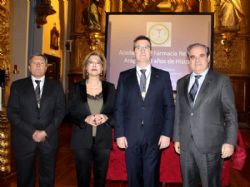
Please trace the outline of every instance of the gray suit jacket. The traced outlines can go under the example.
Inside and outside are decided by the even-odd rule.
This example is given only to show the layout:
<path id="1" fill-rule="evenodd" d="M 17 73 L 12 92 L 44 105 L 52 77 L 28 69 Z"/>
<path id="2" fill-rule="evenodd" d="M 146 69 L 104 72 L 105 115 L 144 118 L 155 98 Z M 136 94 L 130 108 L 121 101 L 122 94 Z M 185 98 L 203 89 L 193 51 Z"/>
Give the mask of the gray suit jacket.
<path id="1" fill-rule="evenodd" d="M 203 153 L 217 153 L 221 151 L 221 147 L 223 143 L 226 143 L 234 145 L 236 144 L 238 124 L 237 121 L 237 115 L 235 107 L 234 96 L 233 90 L 231 86 L 230 79 L 226 76 L 209 70 L 202 85 L 198 94 L 194 105 L 192 105 L 188 95 L 188 87 L 190 75 L 188 75 L 177 81 L 177 95 L 176 100 L 175 121 L 173 140 L 180 142 L 181 150 L 184 150 L 188 148 L 190 138 L 193 137 L 195 143 L 198 149 Z"/>

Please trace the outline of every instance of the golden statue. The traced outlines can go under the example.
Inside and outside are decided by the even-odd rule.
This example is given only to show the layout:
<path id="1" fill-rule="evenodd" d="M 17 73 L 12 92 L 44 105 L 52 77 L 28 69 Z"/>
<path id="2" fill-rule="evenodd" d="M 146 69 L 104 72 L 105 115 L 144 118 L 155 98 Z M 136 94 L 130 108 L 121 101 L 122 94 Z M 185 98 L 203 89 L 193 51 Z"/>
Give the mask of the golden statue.
<path id="1" fill-rule="evenodd" d="M 221 0 L 219 11 L 218 15 L 220 23 L 220 28 L 224 30 L 240 30 L 240 21 L 241 23 L 243 16 L 244 18 L 244 13 L 242 9 L 241 2 L 240 0 Z"/>
<path id="2" fill-rule="evenodd" d="M 100 11 L 102 10 L 104 3 L 104 1 L 102 0 L 91 0 L 90 3 L 90 4 L 85 13 L 85 18 L 88 29 L 92 31 L 100 31 L 101 29 L 101 15 Z"/>
<path id="3" fill-rule="evenodd" d="M 174 12 L 187 12 L 191 11 L 191 9 L 190 4 L 188 0 L 171 0 L 171 5 L 173 9 Z"/>

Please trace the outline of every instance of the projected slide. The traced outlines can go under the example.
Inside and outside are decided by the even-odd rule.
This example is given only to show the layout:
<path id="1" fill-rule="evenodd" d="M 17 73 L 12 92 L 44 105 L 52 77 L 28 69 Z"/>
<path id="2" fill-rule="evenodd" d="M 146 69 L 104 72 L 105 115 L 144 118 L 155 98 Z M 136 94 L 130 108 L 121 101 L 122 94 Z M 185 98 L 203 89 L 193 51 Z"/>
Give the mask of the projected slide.
<path id="1" fill-rule="evenodd" d="M 135 66 L 135 60 L 133 54 L 133 40 L 139 35 L 146 35 L 151 39 L 153 48 L 152 57 L 152 66 L 171 72 L 170 73 L 173 88 L 175 91 L 177 80 L 190 72 L 186 55 L 186 49 L 189 44 L 197 42 L 203 43 L 211 47 L 212 47 L 213 37 L 213 14 L 166 14 L 168 13 L 160 14 L 132 14 L 110 13 L 107 15 L 106 32 L 106 55 L 108 63 L 108 68 L 107 79 L 113 83 L 117 84 L 119 73 L 124 70 L 131 68 Z"/>

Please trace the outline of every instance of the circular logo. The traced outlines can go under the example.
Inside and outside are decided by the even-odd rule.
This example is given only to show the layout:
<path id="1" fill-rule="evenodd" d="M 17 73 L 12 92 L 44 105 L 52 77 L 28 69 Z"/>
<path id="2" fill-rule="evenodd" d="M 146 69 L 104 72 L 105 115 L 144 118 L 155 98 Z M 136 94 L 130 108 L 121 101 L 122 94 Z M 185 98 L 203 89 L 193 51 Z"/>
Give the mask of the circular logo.
<path id="1" fill-rule="evenodd" d="M 161 24 L 156 24 L 152 25 L 149 29 L 149 36 L 152 42 L 153 43 L 157 45 L 160 45 L 166 43 L 169 38 L 169 31 L 167 27 L 165 25 Z"/>

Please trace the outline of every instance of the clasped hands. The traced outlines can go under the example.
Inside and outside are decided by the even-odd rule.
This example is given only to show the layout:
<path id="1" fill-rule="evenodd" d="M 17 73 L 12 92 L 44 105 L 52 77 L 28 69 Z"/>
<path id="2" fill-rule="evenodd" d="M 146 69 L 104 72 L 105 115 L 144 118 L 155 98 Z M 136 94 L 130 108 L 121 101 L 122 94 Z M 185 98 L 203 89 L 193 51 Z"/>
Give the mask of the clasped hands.
<path id="1" fill-rule="evenodd" d="M 32 137 L 35 142 L 41 142 L 45 141 L 46 137 L 47 137 L 47 133 L 43 130 L 37 130 L 33 133 Z"/>
<path id="2" fill-rule="evenodd" d="M 89 125 L 96 126 L 100 125 L 104 123 L 108 120 L 108 117 L 106 115 L 102 114 L 93 114 L 95 115 L 90 115 L 85 118 L 85 122 L 89 124 Z"/>

